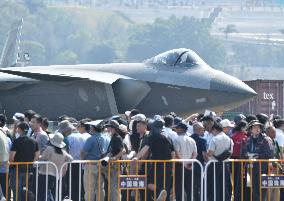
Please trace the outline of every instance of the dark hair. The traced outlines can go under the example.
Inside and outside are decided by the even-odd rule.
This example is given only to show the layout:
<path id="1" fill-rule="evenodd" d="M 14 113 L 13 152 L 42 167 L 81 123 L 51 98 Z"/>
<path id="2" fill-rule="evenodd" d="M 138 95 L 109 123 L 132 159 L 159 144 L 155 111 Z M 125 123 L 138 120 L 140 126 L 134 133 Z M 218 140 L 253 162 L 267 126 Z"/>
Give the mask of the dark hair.
<path id="1" fill-rule="evenodd" d="M 0 114 L 0 127 L 4 127 L 6 123 L 7 119 L 7 118 L 4 114 Z"/>
<path id="2" fill-rule="evenodd" d="M 164 117 L 165 125 L 165 127 L 171 127 L 173 125 L 174 121 L 174 119 L 172 115 L 168 115 Z"/>
<path id="3" fill-rule="evenodd" d="M 81 119 L 79 122 L 79 123 L 82 128 L 83 126 L 87 133 L 88 132 L 89 133 L 91 128 L 92 127 L 88 124 L 85 123 L 92 121 L 90 120 L 92 119 L 87 118 Z"/>
<path id="4" fill-rule="evenodd" d="M 198 114 L 197 118 L 197 122 L 198 120 L 200 122 L 204 116 L 204 114 Z"/>
<path id="5" fill-rule="evenodd" d="M 36 113 L 36 112 L 32 110 L 28 110 L 24 112 L 25 117 L 26 117 L 30 122 L 32 118 Z"/>
<path id="6" fill-rule="evenodd" d="M 281 119 L 281 116 L 279 115 L 273 115 L 273 121 L 277 119 Z"/>
<path id="7" fill-rule="evenodd" d="M 37 123 L 41 123 L 40 124 L 43 122 L 43 118 L 38 114 L 34 114 L 36 115 L 33 115 L 31 119 L 34 119 L 32 118 L 36 119 Z"/>
<path id="8" fill-rule="evenodd" d="M 136 115 L 141 113 L 140 112 L 138 109 L 133 109 L 132 111 L 131 109 L 130 115 L 131 117 Z"/>
<path id="9" fill-rule="evenodd" d="M 247 124 L 247 122 L 243 120 L 239 121 L 241 122 L 238 122 L 234 128 L 234 132 L 240 132 L 242 128 L 246 128 Z"/>
<path id="10" fill-rule="evenodd" d="M 214 125 L 212 127 L 212 131 L 214 129 L 221 132 L 223 131 L 223 129 L 222 125 L 218 122 L 214 122 Z"/>
<path id="11" fill-rule="evenodd" d="M 49 145 L 52 146 L 54 148 L 55 152 L 55 153 L 59 154 L 63 154 L 62 148 L 57 147 L 51 144 Z"/>
<path id="12" fill-rule="evenodd" d="M 42 120 L 42 125 L 47 128 L 49 127 L 49 125 L 48 118 L 44 117 Z"/>
<path id="13" fill-rule="evenodd" d="M 275 128 L 280 128 L 284 123 L 284 119 L 277 119 L 273 121 L 273 124 Z"/>
<path id="14" fill-rule="evenodd" d="M 265 125 L 269 119 L 269 118 L 266 114 L 262 113 L 257 114 L 256 116 L 258 120 L 261 124 Z"/>
<path id="15" fill-rule="evenodd" d="M 70 119 L 69 118 L 67 115 L 63 115 L 58 118 L 59 122 L 66 120 Z"/>
<path id="16" fill-rule="evenodd" d="M 254 115 L 248 115 L 246 118 L 246 122 L 249 123 L 254 120 L 257 120 L 257 117 Z"/>
<path id="17" fill-rule="evenodd" d="M 24 132 L 24 135 L 28 135 L 27 134 L 29 130 L 29 126 L 28 123 L 24 122 L 19 122 L 17 126 L 19 128 Z"/>

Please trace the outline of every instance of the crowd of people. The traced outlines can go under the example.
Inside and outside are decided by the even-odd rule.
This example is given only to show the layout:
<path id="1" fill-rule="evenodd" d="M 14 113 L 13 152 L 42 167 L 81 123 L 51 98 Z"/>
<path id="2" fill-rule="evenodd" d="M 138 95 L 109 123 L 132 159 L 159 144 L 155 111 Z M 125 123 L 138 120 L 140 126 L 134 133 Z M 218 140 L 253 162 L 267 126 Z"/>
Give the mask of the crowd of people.
<path id="1" fill-rule="evenodd" d="M 92 120 L 88 118 L 80 120 L 64 115 L 58 118 L 58 128 L 55 132 L 49 130 L 48 119 L 31 110 L 21 113 L 16 113 L 13 117 L 13 124 L 8 129 L 7 124 L 7 118 L 4 114 L 0 114 L 0 158 L 1 162 L 0 173 L 0 194 L 2 200 L 13 198 L 14 201 L 25 200 L 27 194 L 30 201 L 36 196 L 38 201 L 49 200 L 54 200 L 56 193 L 56 169 L 50 165 L 42 165 L 38 167 L 31 165 L 16 165 L 17 162 L 49 161 L 54 163 L 59 171 L 63 164 L 75 160 L 99 161 L 103 163 L 93 163 L 86 165 L 79 163 L 72 163 L 62 169 L 62 199 L 67 195 L 72 200 L 96 200 L 105 201 L 109 195 L 111 201 L 119 199 L 126 201 L 129 193 L 132 200 L 136 196 L 141 200 L 170 200 L 170 196 L 175 196 L 176 201 L 182 201 L 185 194 L 187 200 L 201 200 L 201 178 L 203 167 L 209 162 L 207 174 L 207 191 L 206 200 L 223 200 L 230 201 L 232 197 L 236 200 L 250 200 L 251 193 L 254 201 L 266 200 L 268 196 L 275 201 L 284 199 L 284 192 L 279 189 L 275 189 L 268 194 L 267 190 L 259 188 L 261 174 L 274 173 L 282 174 L 282 163 L 228 163 L 224 165 L 221 161 L 228 159 L 283 159 L 284 149 L 284 120 L 279 116 L 273 116 L 269 117 L 265 114 L 249 115 L 237 114 L 233 121 L 219 117 L 213 112 L 207 115 L 201 114 L 194 114 L 184 119 L 178 116 L 173 112 L 164 116 L 156 115 L 152 117 L 147 117 L 136 108 L 123 114 L 102 120 Z M 118 182 L 118 175 L 131 174 L 138 165 L 138 175 L 147 175 L 147 190 L 134 191 L 130 193 L 125 190 L 119 191 Z M 173 163 L 137 163 L 141 160 L 170 160 L 173 159 L 195 159 L 200 162 L 176 162 L 173 169 Z M 127 166 L 123 162 L 114 163 L 118 160 L 133 160 Z M 109 169 L 103 167 L 110 165 Z M 211 164 L 210 161 L 218 161 Z"/>

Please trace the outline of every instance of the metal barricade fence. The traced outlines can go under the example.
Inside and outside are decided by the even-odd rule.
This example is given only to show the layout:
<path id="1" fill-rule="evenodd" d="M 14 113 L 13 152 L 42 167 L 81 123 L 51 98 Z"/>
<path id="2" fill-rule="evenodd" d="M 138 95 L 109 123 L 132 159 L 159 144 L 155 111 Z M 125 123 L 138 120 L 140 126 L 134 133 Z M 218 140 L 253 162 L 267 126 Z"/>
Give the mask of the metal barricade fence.
<path id="1" fill-rule="evenodd" d="M 38 161 L 34 162 L 6 162 L 6 172 L 0 176 L 5 175 L 5 185 L 2 184 L 1 187 L 3 191 L 3 195 L 5 196 L 6 200 L 20 201 L 24 201 L 33 200 L 38 201 L 49 200 L 52 196 L 54 201 L 58 201 L 58 186 L 59 178 L 58 169 L 54 163 L 46 161 Z"/>
<path id="2" fill-rule="evenodd" d="M 190 160 L 140 160 L 134 161 L 128 160 L 110 161 L 106 160 L 94 161 L 77 161 L 67 162 L 61 167 L 59 175 L 60 180 L 59 191 L 59 201 L 66 196 L 75 201 L 80 201 L 84 199 L 86 201 L 105 201 L 131 201 L 129 200 L 143 201 L 150 200 L 150 195 L 155 201 L 162 190 L 166 190 L 168 200 L 184 201 L 187 193 L 187 201 L 199 201 L 203 200 L 203 165 L 197 160 L 194 159 Z"/>
<path id="3" fill-rule="evenodd" d="M 284 189 L 284 173 L 282 168 L 284 160 L 273 159 L 261 160 L 252 159 L 248 160 L 237 160 L 232 159 L 221 162 L 213 160 L 208 162 L 205 167 L 204 178 L 204 201 L 275 201 L 284 200 L 282 196 L 280 200 L 280 191 L 283 197 Z"/>

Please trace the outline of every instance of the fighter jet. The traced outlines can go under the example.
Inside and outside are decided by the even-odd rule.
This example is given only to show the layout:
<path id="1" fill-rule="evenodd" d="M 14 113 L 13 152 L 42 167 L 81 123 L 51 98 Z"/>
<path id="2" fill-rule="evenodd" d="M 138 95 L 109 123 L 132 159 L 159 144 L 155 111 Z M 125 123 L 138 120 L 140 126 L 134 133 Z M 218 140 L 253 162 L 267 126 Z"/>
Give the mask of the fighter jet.
<path id="1" fill-rule="evenodd" d="M 75 65 L 35 66 L 22 67 L 2 68 L 1 72 L 23 77 L 22 80 L 18 80 L 11 81 L 8 79 L 1 81 L 0 93 L 0 109 L 8 114 L 11 114 L 28 109 L 33 109 L 41 114 L 55 120 L 60 115 L 64 114 L 80 118 L 86 117 L 97 118 L 102 118 L 124 113 L 126 110 L 130 110 L 136 108 L 148 115 L 159 114 L 166 114 L 173 111 L 182 116 L 186 116 L 195 112 L 202 112 L 206 109 L 221 111 L 227 111 L 243 104 L 256 95 L 255 91 L 241 81 L 234 77 L 212 68 L 208 65 L 193 51 L 189 49 L 182 48 L 171 50 L 160 54 L 140 63 L 83 64 Z"/>

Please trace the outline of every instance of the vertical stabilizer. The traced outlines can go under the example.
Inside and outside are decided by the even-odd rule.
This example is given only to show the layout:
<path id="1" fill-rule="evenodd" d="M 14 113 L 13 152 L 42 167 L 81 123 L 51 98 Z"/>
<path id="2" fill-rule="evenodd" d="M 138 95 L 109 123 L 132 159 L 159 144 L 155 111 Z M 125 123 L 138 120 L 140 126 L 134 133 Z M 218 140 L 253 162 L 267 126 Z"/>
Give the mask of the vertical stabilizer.
<path id="1" fill-rule="evenodd" d="M 14 66 L 16 65 L 18 59 L 19 47 L 21 32 L 23 21 L 23 19 L 22 19 L 14 23 L 13 24 L 11 30 L 8 32 L 6 41 L 3 48 L 0 61 L 0 67 L 2 68 Z"/>

